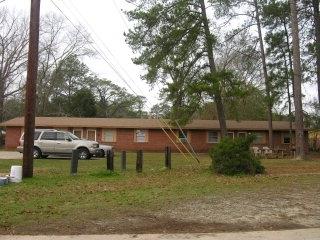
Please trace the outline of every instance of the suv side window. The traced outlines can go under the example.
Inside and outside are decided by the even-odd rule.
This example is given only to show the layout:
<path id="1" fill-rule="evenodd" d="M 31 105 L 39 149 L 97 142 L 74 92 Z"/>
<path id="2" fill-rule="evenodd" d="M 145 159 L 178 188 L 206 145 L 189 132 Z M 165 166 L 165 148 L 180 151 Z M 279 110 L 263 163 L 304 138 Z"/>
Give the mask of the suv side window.
<path id="1" fill-rule="evenodd" d="M 36 131 L 35 130 L 34 136 L 34 140 L 37 140 L 39 137 L 41 133 L 42 132 Z M 21 140 L 24 140 L 24 132 L 21 138 Z"/>
<path id="2" fill-rule="evenodd" d="M 66 134 L 62 132 L 57 132 L 57 140 L 64 141 L 66 140 Z"/>
<path id="3" fill-rule="evenodd" d="M 43 132 L 42 137 L 41 135 L 41 140 L 57 140 L 57 133 L 55 132 Z"/>
<path id="4" fill-rule="evenodd" d="M 37 130 L 34 134 L 34 140 L 37 140 L 39 137 L 41 132 L 37 132 Z"/>

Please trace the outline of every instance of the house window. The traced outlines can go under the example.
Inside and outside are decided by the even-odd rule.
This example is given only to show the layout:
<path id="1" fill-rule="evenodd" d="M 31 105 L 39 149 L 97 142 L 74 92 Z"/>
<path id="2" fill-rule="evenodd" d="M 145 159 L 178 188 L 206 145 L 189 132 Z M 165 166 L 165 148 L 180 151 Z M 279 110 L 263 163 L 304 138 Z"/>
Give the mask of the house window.
<path id="1" fill-rule="evenodd" d="M 81 129 L 74 129 L 73 132 L 74 135 L 81 139 L 83 138 L 83 130 Z"/>
<path id="2" fill-rule="evenodd" d="M 103 134 L 103 138 L 104 142 L 116 142 L 116 130 L 108 129 L 104 129 Z"/>
<path id="3" fill-rule="evenodd" d="M 186 131 L 180 131 L 179 129 L 178 136 L 180 141 L 182 142 L 186 142 L 188 138 L 188 132 Z"/>
<path id="4" fill-rule="evenodd" d="M 219 135 L 217 131 L 208 131 L 208 143 L 218 143 L 219 139 Z"/>
<path id="5" fill-rule="evenodd" d="M 147 130 L 143 130 L 137 129 L 139 130 L 135 130 L 135 142 L 141 143 L 146 142 L 148 142 L 148 132 Z"/>
<path id="6" fill-rule="evenodd" d="M 282 134 L 282 140 L 283 144 L 290 144 L 291 143 L 290 134 L 291 133 L 286 133 L 288 132 Z"/>
<path id="7" fill-rule="evenodd" d="M 256 133 L 252 133 L 256 136 L 256 138 L 253 143 L 256 144 L 266 144 L 266 133 L 262 132 L 254 132 Z"/>
<path id="8" fill-rule="evenodd" d="M 96 141 L 96 130 L 87 130 L 87 139 L 89 140 Z"/>
<path id="9" fill-rule="evenodd" d="M 246 132 L 238 132 L 238 138 L 245 138 L 247 134 Z"/>
<path id="10" fill-rule="evenodd" d="M 227 135 L 229 138 L 234 139 L 234 132 L 228 132 Z"/>

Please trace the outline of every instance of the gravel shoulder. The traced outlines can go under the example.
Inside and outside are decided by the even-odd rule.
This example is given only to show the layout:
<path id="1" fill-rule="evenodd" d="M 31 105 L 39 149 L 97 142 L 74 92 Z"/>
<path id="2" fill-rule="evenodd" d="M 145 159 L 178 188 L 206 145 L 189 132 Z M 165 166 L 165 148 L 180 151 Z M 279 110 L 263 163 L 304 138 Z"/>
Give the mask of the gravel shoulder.
<path id="1" fill-rule="evenodd" d="M 229 233 L 207 234 L 147 234 L 129 235 L 125 234 L 117 235 L 89 235 L 67 236 L 0 236 L 0 240 L 99 240 L 103 239 L 114 240 L 178 240 L 187 240 L 191 239 L 206 240 L 235 240 L 233 239 L 242 240 L 302 240 L 306 239 L 311 240 L 320 240 L 320 228 L 315 228 L 313 229 L 285 230 L 286 231 L 266 231 L 244 232 Z"/>
<path id="2" fill-rule="evenodd" d="M 22 154 L 18 152 L 12 151 L 0 151 L 0 159 L 22 159 Z"/>

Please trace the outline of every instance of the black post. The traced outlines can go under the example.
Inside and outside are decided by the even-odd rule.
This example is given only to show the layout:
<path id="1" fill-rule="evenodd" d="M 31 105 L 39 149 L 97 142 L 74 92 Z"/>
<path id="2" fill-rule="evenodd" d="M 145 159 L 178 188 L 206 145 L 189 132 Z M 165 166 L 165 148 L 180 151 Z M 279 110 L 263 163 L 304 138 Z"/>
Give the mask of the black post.
<path id="1" fill-rule="evenodd" d="M 142 150 L 138 150 L 137 153 L 136 169 L 137 172 L 140 173 L 142 172 L 143 166 L 143 152 Z"/>
<path id="2" fill-rule="evenodd" d="M 114 152 L 115 151 L 111 150 L 111 160 L 110 167 L 111 169 L 109 170 L 114 171 Z"/>
<path id="3" fill-rule="evenodd" d="M 25 101 L 24 138 L 23 161 L 23 178 L 33 177 L 33 155 L 34 143 L 35 121 L 36 90 L 36 86 L 38 66 L 39 35 L 40 15 L 40 0 L 31 0 L 30 22 L 29 39 L 28 61 L 27 74 L 26 86 Z"/>
<path id="4" fill-rule="evenodd" d="M 80 150 L 76 149 L 72 151 L 71 165 L 70 174 L 72 175 L 76 175 L 77 173 L 78 165 L 79 155 L 79 151 Z"/>
<path id="5" fill-rule="evenodd" d="M 171 169 L 171 149 L 168 145 L 166 148 L 165 146 L 165 166 L 167 169 Z"/>
<path id="6" fill-rule="evenodd" d="M 126 170 L 126 151 L 122 151 L 121 158 L 121 170 L 124 171 Z"/>
<path id="7" fill-rule="evenodd" d="M 114 154 L 113 150 L 107 150 L 106 156 L 107 162 L 107 170 L 114 171 Z"/>

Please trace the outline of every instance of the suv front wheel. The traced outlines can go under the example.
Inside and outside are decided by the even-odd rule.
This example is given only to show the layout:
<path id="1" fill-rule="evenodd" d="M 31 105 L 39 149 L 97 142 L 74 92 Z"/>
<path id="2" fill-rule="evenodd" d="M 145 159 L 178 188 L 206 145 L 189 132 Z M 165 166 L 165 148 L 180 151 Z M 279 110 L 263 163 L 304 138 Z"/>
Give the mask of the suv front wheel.
<path id="1" fill-rule="evenodd" d="M 92 158 L 91 157 L 90 152 L 85 148 L 79 148 L 79 159 L 83 160 L 88 159 Z"/>

